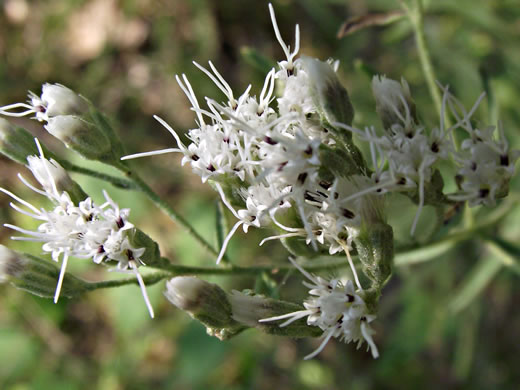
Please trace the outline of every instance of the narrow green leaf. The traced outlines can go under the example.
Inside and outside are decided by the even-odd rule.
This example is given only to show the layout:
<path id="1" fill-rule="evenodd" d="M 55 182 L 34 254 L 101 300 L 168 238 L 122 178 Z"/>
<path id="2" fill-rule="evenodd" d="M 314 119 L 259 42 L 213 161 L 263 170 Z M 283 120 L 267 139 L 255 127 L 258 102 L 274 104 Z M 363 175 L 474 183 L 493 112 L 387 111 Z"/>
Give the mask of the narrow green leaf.
<path id="1" fill-rule="evenodd" d="M 509 242 L 505 240 L 498 237 L 487 238 L 487 249 L 501 261 L 503 265 L 504 265 L 514 272 L 520 275 L 520 248 Z"/>
<path id="2" fill-rule="evenodd" d="M 479 261 L 473 268 L 469 274 L 455 293 L 453 298 L 449 304 L 449 310 L 454 313 L 458 313 L 467 307 L 485 288 L 503 266 L 503 262 L 496 256 L 487 256 Z"/>
<path id="3" fill-rule="evenodd" d="M 449 250 L 456 244 L 456 240 L 450 241 L 444 241 L 432 244 L 413 250 L 408 251 L 401 253 L 397 253 L 394 259 L 395 266 L 403 266 L 415 264 L 433 260 L 437 258 L 442 255 Z"/>

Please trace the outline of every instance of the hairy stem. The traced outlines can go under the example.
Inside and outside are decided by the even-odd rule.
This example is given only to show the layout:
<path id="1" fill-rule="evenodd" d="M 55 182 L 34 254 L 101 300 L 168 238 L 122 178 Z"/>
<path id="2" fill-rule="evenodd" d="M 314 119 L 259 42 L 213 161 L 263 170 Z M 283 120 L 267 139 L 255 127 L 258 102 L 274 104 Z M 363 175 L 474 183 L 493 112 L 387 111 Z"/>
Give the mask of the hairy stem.
<path id="1" fill-rule="evenodd" d="M 420 62 L 427 84 L 430 94 L 437 112 L 440 117 L 442 115 L 448 129 L 451 125 L 450 119 L 447 114 L 442 112 L 442 97 L 436 83 L 436 77 L 427 45 L 424 32 L 424 9 L 422 0 L 414 0 L 415 7 L 412 9 L 402 3 L 403 7 L 406 11 L 413 28 Z"/>
<path id="2" fill-rule="evenodd" d="M 280 272 L 294 270 L 295 268 L 291 263 L 276 265 L 268 265 L 248 267 L 233 266 L 225 267 L 200 267 L 171 264 L 163 268 L 167 272 L 157 272 L 141 276 L 146 285 L 152 285 L 162 280 L 176 276 L 189 275 L 218 275 L 227 276 L 248 274 L 255 275 L 267 272 L 274 274 Z M 138 280 L 134 277 L 124 279 L 95 282 L 89 283 L 88 291 L 104 288 L 109 288 L 132 284 L 138 284 Z M 308 264 L 302 266 L 308 271 L 318 271 L 334 269 L 346 267 L 350 264 L 344 259 L 324 262 L 317 264 Z"/>
<path id="3" fill-rule="evenodd" d="M 132 181 L 107 174 L 102 173 L 86 168 L 76 165 L 66 160 L 60 160 L 59 162 L 62 167 L 68 171 L 77 173 L 93 177 L 110 183 L 116 187 L 123 189 L 137 189 L 137 186 Z"/>
<path id="4" fill-rule="evenodd" d="M 151 201 L 164 212 L 174 221 L 181 226 L 200 244 L 213 255 L 218 256 L 218 252 L 206 239 L 202 237 L 184 217 L 179 214 L 168 204 L 163 200 L 143 181 L 138 176 L 132 176 L 134 182 Z"/>

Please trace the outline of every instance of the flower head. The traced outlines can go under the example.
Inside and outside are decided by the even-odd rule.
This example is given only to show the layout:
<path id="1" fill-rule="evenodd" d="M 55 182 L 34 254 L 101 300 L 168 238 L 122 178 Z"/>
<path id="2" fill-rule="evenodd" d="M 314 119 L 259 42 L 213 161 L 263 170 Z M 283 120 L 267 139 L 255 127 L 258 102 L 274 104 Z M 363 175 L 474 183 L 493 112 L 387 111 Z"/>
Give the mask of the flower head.
<path id="1" fill-rule="evenodd" d="M 143 263 L 140 259 L 146 249 L 133 246 L 132 239 L 135 232 L 134 225 L 128 222 L 129 209 L 122 209 L 104 192 L 106 202 L 98 207 L 89 196 L 79 202 L 74 202 L 68 192 L 61 187 L 63 180 L 73 183 L 64 169 L 55 161 L 46 159 L 38 142 L 36 140 L 41 155 L 28 157 L 29 167 L 44 190 L 44 192 L 32 186 L 20 175 L 22 182 L 39 194 L 44 196 L 52 202 L 52 207 L 40 209 L 1 187 L 0 190 L 19 203 L 10 205 L 17 211 L 41 222 L 34 232 L 8 223 L 5 226 L 24 235 L 11 238 L 17 240 L 41 242 L 43 251 L 51 254 L 53 261 L 63 261 L 54 300 L 58 300 L 69 257 L 90 258 L 97 263 L 104 261 L 116 261 L 118 270 L 130 270 L 138 279 L 151 316 L 153 317 L 153 312 L 144 288 L 142 279 L 136 268 Z"/>
<path id="2" fill-rule="evenodd" d="M 312 353 L 306 356 L 305 359 L 311 359 L 321 352 L 331 338 L 336 338 L 347 343 L 356 342 L 358 348 L 366 341 L 374 359 L 378 357 L 378 350 L 372 338 L 374 331 L 369 324 L 376 318 L 375 314 L 370 313 L 362 296 L 362 291 L 356 291 L 353 282 L 349 280 L 344 283 L 337 279 L 325 279 L 307 272 L 295 262 L 291 260 L 294 265 L 309 281 L 302 282 L 309 290 L 309 297 L 304 303 L 305 310 L 294 312 L 279 316 L 262 319 L 260 322 L 276 321 L 286 319 L 280 326 L 284 327 L 301 318 L 307 317 L 307 325 L 312 326 L 319 326 L 323 331 L 323 340 L 319 347 Z"/>

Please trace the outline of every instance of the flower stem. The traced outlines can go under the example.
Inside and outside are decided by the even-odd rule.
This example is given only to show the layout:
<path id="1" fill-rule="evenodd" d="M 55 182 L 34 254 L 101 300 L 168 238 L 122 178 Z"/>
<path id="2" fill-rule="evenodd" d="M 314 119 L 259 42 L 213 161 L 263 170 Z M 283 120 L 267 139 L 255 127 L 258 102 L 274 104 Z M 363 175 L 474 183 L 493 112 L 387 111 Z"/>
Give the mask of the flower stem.
<path id="1" fill-rule="evenodd" d="M 159 208 L 175 222 L 181 226 L 200 244 L 213 255 L 218 256 L 218 251 L 204 238 L 198 233 L 190 223 L 167 203 L 156 194 L 142 179 L 125 164 L 122 163 L 116 167 L 121 170 L 133 183 L 140 190 Z"/>
<path id="2" fill-rule="evenodd" d="M 136 189 L 137 187 L 133 182 L 126 179 L 117 177 L 107 174 L 102 173 L 86 168 L 76 165 L 66 160 L 60 160 L 59 162 L 62 167 L 68 171 L 78 173 L 96 178 L 110 183 L 116 187 L 123 189 Z"/>
<path id="3" fill-rule="evenodd" d="M 412 9 L 407 6 L 402 2 L 404 8 L 412 25 L 414 31 L 419 58 L 421 65 L 427 84 L 430 94 L 437 112 L 439 116 L 444 115 L 444 120 L 448 129 L 451 125 L 450 117 L 445 113 L 442 112 L 442 97 L 436 84 L 436 78 L 429 51 L 426 42 L 424 31 L 424 9 L 422 0 L 414 0 L 415 7 Z"/>
<path id="4" fill-rule="evenodd" d="M 243 274 L 257 275 L 264 272 L 277 273 L 283 271 L 289 271 L 296 268 L 288 262 L 287 264 L 246 267 L 235 266 L 223 267 L 200 267 L 171 264 L 163 268 L 166 272 L 158 272 L 142 275 L 143 280 L 145 285 L 151 285 L 157 283 L 162 280 L 176 276 L 189 275 L 216 275 L 229 276 Z M 88 283 L 88 290 L 91 291 L 98 289 L 116 287 L 133 284 L 138 285 L 138 280 L 134 277 L 129 278 Z M 346 261 L 342 259 L 314 264 L 303 265 L 307 271 L 318 271 L 346 267 L 350 264 Z"/>
<path id="5" fill-rule="evenodd" d="M 511 194 L 509 199 L 487 216 L 487 218 L 464 229 L 451 231 L 443 238 L 418 246 L 404 247 L 397 251 L 395 258 L 395 266 L 399 267 L 429 261 L 437 258 L 460 242 L 475 239 L 481 231 L 488 229 L 494 226 L 509 214 L 510 210 L 518 203 L 518 196 Z"/>

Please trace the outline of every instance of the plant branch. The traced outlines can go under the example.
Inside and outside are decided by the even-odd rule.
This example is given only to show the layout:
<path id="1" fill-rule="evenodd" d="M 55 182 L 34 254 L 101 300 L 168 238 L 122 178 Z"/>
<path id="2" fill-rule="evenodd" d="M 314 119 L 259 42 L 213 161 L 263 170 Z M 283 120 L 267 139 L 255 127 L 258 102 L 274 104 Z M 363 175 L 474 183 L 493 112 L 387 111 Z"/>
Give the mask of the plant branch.
<path id="1" fill-rule="evenodd" d="M 128 177 L 138 189 L 142 191 L 152 202 L 175 222 L 185 229 L 194 239 L 213 255 L 218 256 L 218 251 L 204 238 L 199 234 L 189 222 L 158 195 L 133 171 L 124 163 L 120 162 L 116 167 Z"/>
<path id="2" fill-rule="evenodd" d="M 427 45 L 424 32 L 424 8 L 421 0 L 414 0 L 415 7 L 412 9 L 402 2 L 401 3 L 403 8 L 406 12 L 413 27 L 419 58 L 429 91 L 438 115 L 445 121 L 447 129 L 452 125 L 448 115 L 442 112 L 442 97 L 436 84 L 436 77 Z"/>
<path id="3" fill-rule="evenodd" d="M 158 272 L 142 275 L 143 280 L 146 285 L 152 285 L 162 280 L 176 276 L 189 275 L 216 275 L 229 276 L 243 274 L 255 275 L 267 272 L 273 274 L 280 272 L 294 270 L 295 268 L 291 263 L 277 265 L 268 265 L 248 267 L 233 266 L 225 267 L 204 267 L 188 266 L 171 264 L 163 269 L 167 272 Z M 133 284 L 138 285 L 138 280 L 134 277 L 124 279 L 93 282 L 88 282 L 88 291 L 92 291 L 97 289 L 118 287 Z M 329 261 L 316 264 L 307 264 L 302 266 L 308 271 L 317 271 L 348 267 L 348 262 L 344 259 Z"/>
<path id="4" fill-rule="evenodd" d="M 66 160 L 60 160 L 59 162 L 62 167 L 68 171 L 77 173 L 89 176 L 108 182 L 116 187 L 123 189 L 136 189 L 137 187 L 132 181 L 122 178 L 117 177 L 107 174 L 102 173 L 86 168 L 76 165 Z"/>

